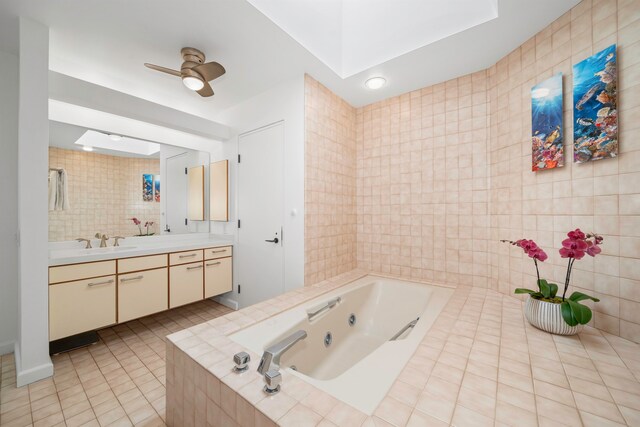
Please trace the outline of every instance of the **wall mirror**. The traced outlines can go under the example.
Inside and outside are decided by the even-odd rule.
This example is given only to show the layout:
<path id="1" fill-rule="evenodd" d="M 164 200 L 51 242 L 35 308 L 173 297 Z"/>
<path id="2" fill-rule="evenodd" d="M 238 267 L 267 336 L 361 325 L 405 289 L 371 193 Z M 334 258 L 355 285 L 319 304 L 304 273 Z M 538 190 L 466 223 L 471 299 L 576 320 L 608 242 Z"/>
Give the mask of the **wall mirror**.
<path id="1" fill-rule="evenodd" d="M 210 182 L 209 186 L 210 190 L 210 220 L 215 221 L 228 221 L 229 214 L 228 203 L 228 159 L 211 163 L 209 168 L 210 174 Z"/>
<path id="2" fill-rule="evenodd" d="M 50 120 L 49 173 L 49 241 L 64 241 L 92 237 L 97 233 L 126 237 L 209 232 L 208 209 L 208 176 L 210 157 L 209 153 L 171 145 L 142 140 Z M 193 169 L 199 176 L 196 188 L 191 182 Z M 191 215 L 192 206 L 198 214 Z"/>

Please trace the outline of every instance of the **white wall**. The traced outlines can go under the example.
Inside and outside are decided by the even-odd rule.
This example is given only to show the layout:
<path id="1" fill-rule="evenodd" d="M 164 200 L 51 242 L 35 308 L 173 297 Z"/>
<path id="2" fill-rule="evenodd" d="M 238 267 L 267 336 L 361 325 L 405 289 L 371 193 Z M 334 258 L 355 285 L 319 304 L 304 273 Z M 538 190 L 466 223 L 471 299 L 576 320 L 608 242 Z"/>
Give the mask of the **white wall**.
<path id="1" fill-rule="evenodd" d="M 48 108 L 48 66 L 49 32 L 46 26 L 20 17 L 19 98 L 18 141 L 18 188 L 19 242 L 18 262 L 19 268 L 19 327 L 18 342 L 15 348 L 17 385 L 21 386 L 52 375 L 53 367 L 49 355 L 48 324 L 48 219 L 47 193 L 49 131 Z"/>
<path id="2" fill-rule="evenodd" d="M 233 128 L 234 136 L 222 144 L 222 151 L 212 152 L 211 161 L 229 159 L 230 197 L 229 223 L 212 222 L 212 234 L 232 234 L 237 237 L 237 195 L 236 191 L 237 171 L 238 135 L 280 121 L 284 121 L 285 130 L 284 143 L 285 208 L 284 239 L 285 274 L 284 279 L 286 292 L 304 285 L 304 76 L 301 75 L 221 113 L 215 120 Z M 234 292 L 224 296 L 223 301 L 234 304 L 237 293 L 237 283 L 234 283 Z"/>
<path id="3" fill-rule="evenodd" d="M 18 227 L 17 198 L 18 124 L 18 59 L 16 55 L 0 52 L 0 109 L 0 146 L 2 150 L 0 157 L 0 181 L 3 185 L 0 193 L 3 204 L 0 226 L 0 279 L 0 354 L 13 353 L 18 331 L 18 271 L 17 267 L 18 261 L 17 233 Z"/>

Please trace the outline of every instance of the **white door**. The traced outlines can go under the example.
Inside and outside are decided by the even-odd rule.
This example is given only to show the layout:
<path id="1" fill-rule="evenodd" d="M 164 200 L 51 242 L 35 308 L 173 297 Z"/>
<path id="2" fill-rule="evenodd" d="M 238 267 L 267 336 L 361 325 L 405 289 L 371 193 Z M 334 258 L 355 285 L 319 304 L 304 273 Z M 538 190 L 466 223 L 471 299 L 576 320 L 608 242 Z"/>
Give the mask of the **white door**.
<path id="1" fill-rule="evenodd" d="M 186 221 L 187 217 L 187 190 L 188 186 L 187 177 L 185 170 L 187 166 L 187 153 L 183 153 L 166 159 L 166 172 L 163 180 L 164 190 L 164 196 L 166 199 L 165 222 L 166 226 L 162 233 L 179 234 L 183 234 L 189 231 Z"/>
<path id="2" fill-rule="evenodd" d="M 239 136 L 239 148 L 240 162 L 238 166 L 238 218 L 240 222 L 238 232 L 238 283 L 240 287 L 239 302 L 242 308 L 284 293 L 284 264 L 282 231 L 284 207 L 283 154 L 284 124 L 280 122 Z"/>

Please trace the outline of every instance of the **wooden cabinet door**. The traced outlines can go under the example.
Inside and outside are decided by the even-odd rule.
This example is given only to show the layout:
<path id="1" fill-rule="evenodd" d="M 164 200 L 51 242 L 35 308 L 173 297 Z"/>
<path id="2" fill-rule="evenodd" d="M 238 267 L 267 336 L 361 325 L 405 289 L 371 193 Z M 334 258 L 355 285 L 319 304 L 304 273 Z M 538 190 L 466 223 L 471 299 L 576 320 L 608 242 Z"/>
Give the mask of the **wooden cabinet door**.
<path id="1" fill-rule="evenodd" d="M 230 257 L 206 261 L 205 262 L 205 298 L 209 298 L 232 290 L 232 258 Z"/>
<path id="2" fill-rule="evenodd" d="M 130 320 L 142 317 L 168 309 L 168 272 L 166 267 L 157 269 L 124 274 L 118 276 L 118 322 L 121 323 Z"/>
<path id="3" fill-rule="evenodd" d="M 173 308 L 203 299 L 203 278 L 204 262 L 193 263 L 175 266 L 170 267 L 170 308 Z"/>
<path id="4" fill-rule="evenodd" d="M 97 278 L 74 281 L 49 286 L 49 314 L 50 318 L 49 327 L 49 337 L 51 341 L 104 327 L 116 323 L 116 276 L 106 276 Z"/>

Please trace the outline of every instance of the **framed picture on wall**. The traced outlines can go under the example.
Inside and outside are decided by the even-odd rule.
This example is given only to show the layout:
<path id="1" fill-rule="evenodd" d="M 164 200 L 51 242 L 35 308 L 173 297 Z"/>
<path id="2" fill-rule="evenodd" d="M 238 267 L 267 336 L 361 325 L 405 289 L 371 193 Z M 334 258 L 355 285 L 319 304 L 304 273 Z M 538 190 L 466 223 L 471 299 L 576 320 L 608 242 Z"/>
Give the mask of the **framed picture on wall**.
<path id="1" fill-rule="evenodd" d="M 531 91 L 532 105 L 532 172 L 564 166 L 563 131 L 563 97 L 562 74 L 559 73 L 533 87 Z"/>
<path id="2" fill-rule="evenodd" d="M 154 198 L 155 202 L 160 202 L 161 193 L 160 190 L 161 186 L 160 181 L 160 175 L 154 175 Z"/>
<path id="3" fill-rule="evenodd" d="M 607 158 L 616 157 L 618 153 L 617 79 L 617 66 L 616 45 L 614 44 L 573 66 L 574 138 L 574 161 L 580 163 Z"/>
<path id="4" fill-rule="evenodd" d="M 153 201 L 153 175 L 151 174 L 143 174 L 142 184 L 143 196 L 143 201 Z"/>

